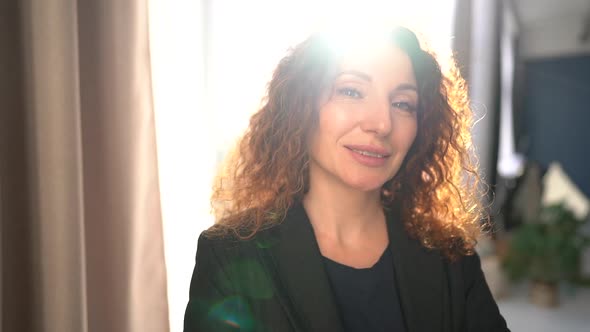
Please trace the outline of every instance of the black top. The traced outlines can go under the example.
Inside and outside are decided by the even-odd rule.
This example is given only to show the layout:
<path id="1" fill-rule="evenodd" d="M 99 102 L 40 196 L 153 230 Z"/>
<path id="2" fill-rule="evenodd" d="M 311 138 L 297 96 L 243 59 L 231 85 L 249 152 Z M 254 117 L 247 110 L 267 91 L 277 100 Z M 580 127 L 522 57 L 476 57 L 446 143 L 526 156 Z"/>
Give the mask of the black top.
<path id="1" fill-rule="evenodd" d="M 335 262 L 324 256 L 325 264 L 335 296 L 336 303 L 340 310 L 345 332 L 371 332 L 375 331 L 404 332 L 405 330 L 401 308 L 396 288 L 393 261 L 390 250 L 389 245 L 376 264 L 369 268 L 358 269 Z"/>

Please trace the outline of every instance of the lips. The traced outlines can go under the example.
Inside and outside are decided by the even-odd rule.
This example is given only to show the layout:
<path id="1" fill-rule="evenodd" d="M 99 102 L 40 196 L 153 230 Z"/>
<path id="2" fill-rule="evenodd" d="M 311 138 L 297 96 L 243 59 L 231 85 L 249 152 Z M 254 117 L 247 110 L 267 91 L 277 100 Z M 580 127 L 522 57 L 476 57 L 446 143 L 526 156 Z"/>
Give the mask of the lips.
<path id="1" fill-rule="evenodd" d="M 390 152 L 385 149 L 377 146 L 363 145 L 345 145 L 346 148 L 354 152 L 362 155 L 365 156 L 376 158 L 386 158 L 390 156 Z"/>
<path id="2" fill-rule="evenodd" d="M 373 168 L 378 167 L 382 167 L 386 165 L 388 159 L 391 155 L 390 152 L 382 148 L 376 146 L 358 145 L 348 145 L 344 147 L 346 147 L 350 152 L 353 159 L 364 166 Z"/>

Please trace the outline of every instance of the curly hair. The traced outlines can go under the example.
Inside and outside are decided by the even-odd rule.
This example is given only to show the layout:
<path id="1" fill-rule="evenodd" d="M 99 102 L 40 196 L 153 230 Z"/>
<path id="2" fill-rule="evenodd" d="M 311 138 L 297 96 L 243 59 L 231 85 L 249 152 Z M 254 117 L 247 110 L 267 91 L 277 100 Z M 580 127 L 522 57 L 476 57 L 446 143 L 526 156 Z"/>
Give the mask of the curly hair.
<path id="1" fill-rule="evenodd" d="M 422 48 L 415 34 L 406 28 L 398 27 L 389 35 L 392 45 L 399 47 L 410 56 L 418 86 L 418 133 L 398 173 L 382 186 L 381 199 L 384 209 L 392 208 L 394 204 L 400 204 L 402 220 L 408 233 L 425 247 L 439 250 L 450 260 L 472 252 L 482 228 L 483 212 L 479 187 L 480 181 L 471 143 L 472 114 L 469 104 L 466 85 L 455 66 L 444 76 L 434 54 Z M 279 63 L 268 86 L 268 93 L 261 109 L 251 117 L 248 129 L 221 169 L 214 184 L 211 202 L 216 216 L 216 225 L 209 230 L 213 234 L 232 232 L 241 238 L 249 238 L 261 230 L 281 222 L 290 206 L 302 200 L 309 186 L 308 155 L 309 139 L 318 122 L 318 101 L 323 91 L 329 87 L 337 70 L 339 55 L 328 46 L 322 34 L 312 36 L 297 46 Z"/>

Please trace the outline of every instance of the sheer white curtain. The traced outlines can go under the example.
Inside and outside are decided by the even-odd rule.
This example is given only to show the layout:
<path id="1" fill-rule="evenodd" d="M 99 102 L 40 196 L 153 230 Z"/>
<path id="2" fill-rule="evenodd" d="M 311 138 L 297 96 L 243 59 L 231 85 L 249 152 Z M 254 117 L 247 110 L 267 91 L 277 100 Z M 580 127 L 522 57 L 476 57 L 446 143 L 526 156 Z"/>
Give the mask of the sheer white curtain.
<path id="1" fill-rule="evenodd" d="M 274 65 L 294 40 L 293 36 L 300 25 L 283 23 L 288 11 L 278 15 L 280 2 L 267 4 L 237 1 L 208 1 L 150 0 L 150 37 L 160 181 L 166 259 L 168 275 L 168 289 L 171 331 L 182 331 L 182 323 L 195 256 L 198 234 L 213 223 L 209 202 L 210 190 L 216 167 L 227 150 L 247 125 L 248 118 L 259 105 Z M 265 8 L 268 18 L 256 15 L 252 7 Z"/>
<path id="2" fill-rule="evenodd" d="M 170 331 L 182 331 L 182 320 L 185 306 L 188 299 L 188 289 L 195 256 L 198 233 L 213 222 L 209 214 L 208 199 L 215 162 L 216 141 L 211 123 L 211 114 L 206 111 L 204 36 L 204 9 L 207 1 L 157 0 L 149 0 L 150 40 L 150 48 L 152 63 L 153 92 L 158 152 L 160 186 L 166 263 L 168 274 L 168 297 L 170 321 Z"/>
<path id="3" fill-rule="evenodd" d="M 415 1 L 411 5 L 403 1 L 368 1 L 364 2 L 325 0 L 278 1 L 258 0 L 245 1 L 223 0 L 149 0 L 150 38 L 161 194 L 167 268 L 171 331 L 180 331 L 195 257 L 198 234 L 213 223 L 209 203 L 210 190 L 216 167 L 239 134 L 246 128 L 249 117 L 259 106 L 274 67 L 290 46 L 302 40 L 325 19 L 358 22 L 359 16 L 378 15 L 380 19 L 398 20 L 419 28 L 443 56 L 450 50 L 451 32 L 455 1 Z"/>

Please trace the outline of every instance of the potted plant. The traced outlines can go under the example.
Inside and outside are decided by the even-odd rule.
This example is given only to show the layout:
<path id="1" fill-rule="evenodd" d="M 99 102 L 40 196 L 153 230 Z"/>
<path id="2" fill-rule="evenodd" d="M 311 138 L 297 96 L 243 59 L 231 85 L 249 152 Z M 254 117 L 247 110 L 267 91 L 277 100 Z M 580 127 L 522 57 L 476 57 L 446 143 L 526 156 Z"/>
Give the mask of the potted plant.
<path id="1" fill-rule="evenodd" d="M 586 220 L 579 219 L 562 203 L 542 207 L 537 222 L 522 224 L 512 235 L 509 247 L 503 262 L 503 266 L 510 279 L 515 280 L 527 279 L 531 281 L 530 299 L 533 303 L 544 306 L 556 306 L 558 302 L 558 285 L 560 281 L 578 281 L 580 276 L 580 260 L 583 248 L 590 243 L 590 239 L 582 234 L 579 230 Z"/>

